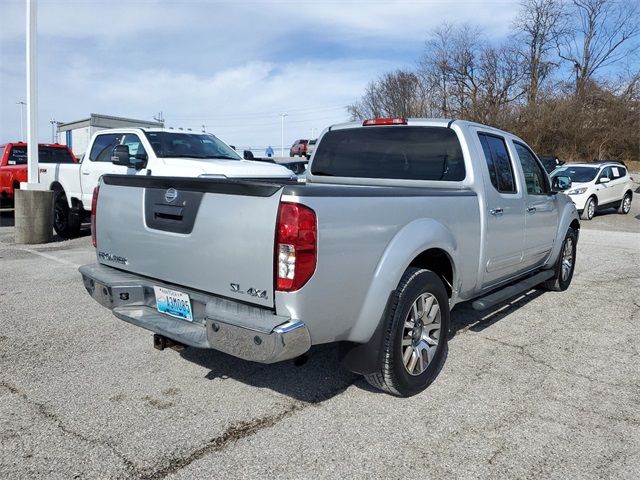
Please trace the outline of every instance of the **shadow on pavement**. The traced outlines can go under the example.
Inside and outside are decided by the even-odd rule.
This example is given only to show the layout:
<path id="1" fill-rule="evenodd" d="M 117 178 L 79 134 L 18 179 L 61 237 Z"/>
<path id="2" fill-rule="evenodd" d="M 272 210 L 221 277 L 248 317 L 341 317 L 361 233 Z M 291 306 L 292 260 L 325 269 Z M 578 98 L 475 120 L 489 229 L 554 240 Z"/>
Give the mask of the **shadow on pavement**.
<path id="1" fill-rule="evenodd" d="M 179 353 L 184 359 L 209 369 L 208 379 L 232 379 L 257 388 L 266 388 L 300 401 L 315 403 L 327 400 L 340 393 L 361 377 L 346 370 L 338 361 L 338 344 L 313 347 L 307 355 L 299 359 L 268 365 L 245 361 L 214 350 L 189 348 Z M 502 303 L 484 312 L 479 312 L 472 309 L 470 301 L 457 306 L 452 312 L 449 338 L 453 338 L 458 332 L 467 331 L 479 332 L 499 321 L 544 293 L 544 290 L 531 290 L 507 302 Z M 358 387 L 368 391 L 383 393 L 364 382 L 358 381 Z"/>
<path id="2" fill-rule="evenodd" d="M 338 361 L 338 345 L 320 345 L 311 349 L 306 356 L 297 359 L 269 365 L 250 362 L 213 350 L 189 348 L 180 353 L 183 359 L 200 365 L 210 370 L 206 377 L 211 380 L 218 378 L 223 380 L 232 379 L 254 387 L 268 389 L 303 402 L 318 403 L 329 399 L 343 391 L 355 381 L 359 376 L 345 370 Z"/>
<path id="3" fill-rule="evenodd" d="M 547 292 L 541 289 L 533 289 L 510 300 L 499 304 L 484 311 L 477 311 L 473 309 L 470 302 L 465 302 L 457 305 L 451 313 L 450 338 L 453 338 L 458 332 L 465 331 L 479 332 L 487 328 L 511 314 L 531 301 Z"/>

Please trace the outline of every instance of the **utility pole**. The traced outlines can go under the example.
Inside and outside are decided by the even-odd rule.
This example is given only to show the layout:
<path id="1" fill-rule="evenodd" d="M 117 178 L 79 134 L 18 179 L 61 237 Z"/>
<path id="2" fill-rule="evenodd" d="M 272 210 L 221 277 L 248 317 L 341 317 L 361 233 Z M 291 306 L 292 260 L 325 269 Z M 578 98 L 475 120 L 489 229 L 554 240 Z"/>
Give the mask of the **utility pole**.
<path id="1" fill-rule="evenodd" d="M 280 114 L 281 118 L 281 156 L 283 157 L 285 156 L 284 151 L 284 127 L 285 117 L 289 115 L 286 113 L 282 113 Z"/>
<path id="2" fill-rule="evenodd" d="M 153 115 L 153 119 L 156 121 L 164 124 L 165 119 L 163 117 L 163 113 L 161 110 L 157 116 L 158 117 L 154 116 Z"/>
<path id="3" fill-rule="evenodd" d="M 20 141 L 24 142 L 24 111 L 26 107 L 27 103 L 24 101 L 19 101 L 15 103 L 19 105 L 20 105 L 20 122 L 21 132 Z"/>
<path id="4" fill-rule="evenodd" d="M 203 124 L 201 126 L 201 131 L 202 133 L 206 133 L 206 126 L 207 125 Z"/>

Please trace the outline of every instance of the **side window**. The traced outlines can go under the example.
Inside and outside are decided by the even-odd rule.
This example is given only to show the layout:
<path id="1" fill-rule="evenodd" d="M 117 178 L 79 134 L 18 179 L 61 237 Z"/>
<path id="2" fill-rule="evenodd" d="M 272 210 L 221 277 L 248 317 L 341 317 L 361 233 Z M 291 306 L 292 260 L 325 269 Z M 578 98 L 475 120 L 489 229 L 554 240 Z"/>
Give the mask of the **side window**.
<path id="1" fill-rule="evenodd" d="M 129 149 L 130 156 L 134 158 L 141 158 L 142 155 L 146 155 L 146 151 L 140 139 L 137 135 L 133 134 L 126 134 L 123 139 L 122 142 L 123 145 L 128 145 Z"/>
<path id="2" fill-rule="evenodd" d="M 8 157 L 7 165 L 27 165 L 27 147 L 17 146 L 13 146 Z"/>
<path id="3" fill-rule="evenodd" d="M 547 176 L 531 151 L 524 145 L 514 141 L 514 145 L 520 161 L 524 174 L 527 193 L 531 195 L 543 195 L 549 193 L 550 189 L 548 183 Z"/>
<path id="4" fill-rule="evenodd" d="M 613 176 L 612 179 L 618 179 L 623 177 L 627 174 L 625 169 L 626 168 L 614 166 L 616 167 L 610 167 L 612 171 Z"/>
<path id="5" fill-rule="evenodd" d="M 478 135 L 482 146 L 489 171 L 491 182 L 498 192 L 503 193 L 516 193 L 516 186 L 512 167 L 504 139 L 497 136 L 480 133 Z"/>
<path id="6" fill-rule="evenodd" d="M 612 174 L 611 167 L 607 167 L 603 169 L 598 177 L 598 181 L 599 180 L 605 177 L 610 179 L 611 181 L 612 177 Z"/>
<path id="7" fill-rule="evenodd" d="M 114 147 L 119 144 L 122 138 L 122 134 L 103 134 L 98 136 L 97 136 L 91 150 L 89 158 L 91 161 L 106 162 L 111 162 L 111 154 Z"/>

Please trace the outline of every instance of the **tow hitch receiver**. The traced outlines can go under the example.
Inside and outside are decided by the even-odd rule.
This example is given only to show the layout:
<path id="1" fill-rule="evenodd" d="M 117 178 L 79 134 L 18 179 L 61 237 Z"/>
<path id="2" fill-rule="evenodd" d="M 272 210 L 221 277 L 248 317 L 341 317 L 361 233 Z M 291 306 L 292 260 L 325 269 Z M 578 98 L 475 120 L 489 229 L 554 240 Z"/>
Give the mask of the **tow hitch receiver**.
<path id="1" fill-rule="evenodd" d="M 154 334 L 153 337 L 153 344 L 154 348 L 161 351 L 167 348 L 170 348 L 176 351 L 182 351 L 186 349 L 186 345 L 175 341 L 162 335 Z"/>

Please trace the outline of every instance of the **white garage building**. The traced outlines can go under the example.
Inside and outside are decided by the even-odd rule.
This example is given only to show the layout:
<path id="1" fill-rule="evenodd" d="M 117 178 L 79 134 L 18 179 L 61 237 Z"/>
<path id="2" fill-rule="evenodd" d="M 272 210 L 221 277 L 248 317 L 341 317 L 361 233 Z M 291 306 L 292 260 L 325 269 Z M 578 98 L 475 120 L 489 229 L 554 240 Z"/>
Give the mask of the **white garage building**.
<path id="1" fill-rule="evenodd" d="M 161 122 L 131 119 L 127 118 L 95 114 L 92 113 L 89 118 L 67 123 L 61 123 L 58 127 L 58 143 L 68 145 L 72 150 L 77 158 L 81 158 L 88 146 L 91 137 L 96 131 L 113 128 L 140 127 L 149 128 L 163 128 L 164 124 Z"/>

